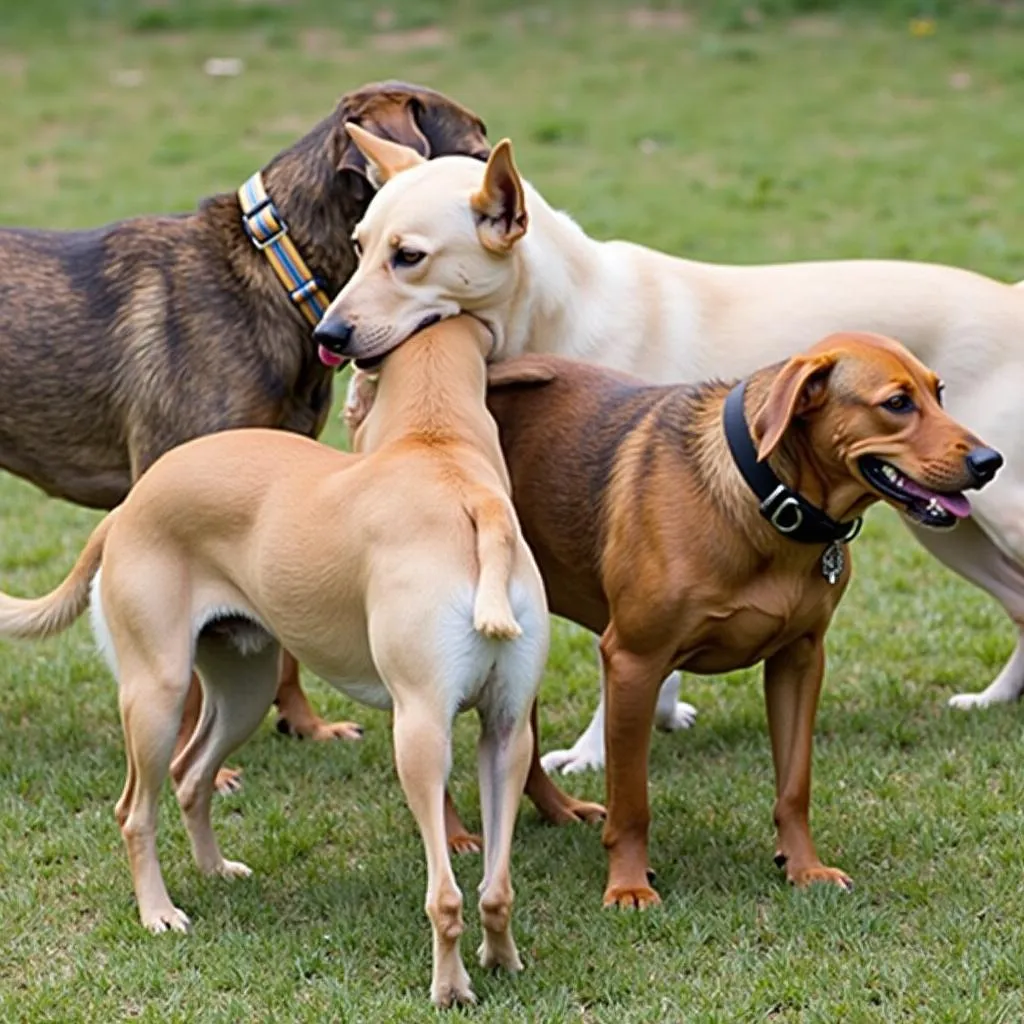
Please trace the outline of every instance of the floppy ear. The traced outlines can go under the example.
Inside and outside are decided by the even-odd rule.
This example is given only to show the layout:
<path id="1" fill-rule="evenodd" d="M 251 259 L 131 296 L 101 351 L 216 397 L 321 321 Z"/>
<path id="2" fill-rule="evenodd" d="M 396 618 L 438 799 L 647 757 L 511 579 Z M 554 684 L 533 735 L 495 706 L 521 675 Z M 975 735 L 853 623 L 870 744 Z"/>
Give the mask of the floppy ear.
<path id="1" fill-rule="evenodd" d="M 357 170 L 369 179 L 374 186 L 378 188 L 396 174 L 424 162 L 424 158 L 416 149 L 381 137 L 351 121 L 346 121 L 344 127 L 351 141 L 340 163 L 339 168 Z M 429 155 L 429 144 L 416 127 L 416 131 L 420 138 L 425 155 Z M 351 159 L 352 152 L 362 156 L 357 163 Z"/>
<path id="2" fill-rule="evenodd" d="M 766 400 L 754 418 L 751 434 L 757 443 L 757 461 L 763 461 L 771 455 L 794 419 L 821 406 L 825 400 L 829 376 L 839 357 L 833 351 L 809 356 L 797 356 L 787 362 L 772 384 Z"/>
<path id="3" fill-rule="evenodd" d="M 477 218 L 477 230 L 481 243 L 489 250 L 496 253 L 505 253 L 526 233 L 528 221 L 522 180 L 514 162 L 511 141 L 503 138 L 493 149 L 488 159 L 481 189 L 470 198 L 470 206 Z"/>
<path id="4" fill-rule="evenodd" d="M 487 370 L 489 390 L 508 386 L 521 385 L 544 384 L 553 381 L 557 375 L 556 369 L 549 364 L 528 358 L 521 358 L 488 364 Z"/>

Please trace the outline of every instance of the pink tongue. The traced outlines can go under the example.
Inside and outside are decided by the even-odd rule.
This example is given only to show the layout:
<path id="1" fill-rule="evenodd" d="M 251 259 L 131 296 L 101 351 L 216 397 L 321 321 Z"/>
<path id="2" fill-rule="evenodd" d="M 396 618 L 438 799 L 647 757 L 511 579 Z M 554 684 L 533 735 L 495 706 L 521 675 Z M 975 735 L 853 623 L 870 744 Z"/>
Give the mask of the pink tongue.
<path id="1" fill-rule="evenodd" d="M 930 491 L 904 476 L 900 481 L 900 488 L 906 492 L 927 501 L 933 499 L 946 511 L 957 518 L 964 518 L 970 515 L 971 509 L 969 500 L 962 493 L 946 494 Z"/>
<path id="2" fill-rule="evenodd" d="M 339 366 L 345 362 L 345 358 L 334 353 L 321 344 L 318 348 L 318 355 L 322 363 L 329 367 L 335 367 Z"/>

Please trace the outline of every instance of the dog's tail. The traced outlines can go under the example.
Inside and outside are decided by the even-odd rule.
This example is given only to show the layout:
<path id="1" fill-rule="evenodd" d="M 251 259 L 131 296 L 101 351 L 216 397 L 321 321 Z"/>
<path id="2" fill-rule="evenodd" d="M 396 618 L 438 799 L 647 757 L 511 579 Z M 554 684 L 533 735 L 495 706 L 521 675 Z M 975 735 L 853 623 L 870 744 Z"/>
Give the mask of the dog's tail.
<path id="1" fill-rule="evenodd" d="M 522 635 L 522 629 L 516 620 L 509 601 L 509 587 L 518 533 L 508 501 L 488 491 L 470 497 L 467 510 L 475 526 L 479 567 L 479 576 L 474 606 L 474 628 L 485 636 L 495 639 L 512 639 Z"/>
<path id="2" fill-rule="evenodd" d="M 33 599 L 19 598 L 0 592 L 0 638 L 41 638 L 62 632 L 81 616 L 88 605 L 90 584 L 101 563 L 105 541 L 116 514 L 112 512 L 104 518 L 94 530 L 71 571 L 61 584 L 45 596 Z"/>

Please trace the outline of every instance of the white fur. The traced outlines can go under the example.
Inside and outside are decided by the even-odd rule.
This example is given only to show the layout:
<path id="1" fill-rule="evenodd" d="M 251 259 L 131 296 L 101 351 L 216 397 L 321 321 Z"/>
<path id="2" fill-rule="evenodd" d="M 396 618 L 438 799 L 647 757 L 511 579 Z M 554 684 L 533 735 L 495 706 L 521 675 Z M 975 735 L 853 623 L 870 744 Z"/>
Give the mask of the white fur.
<path id="1" fill-rule="evenodd" d="M 899 339 L 944 379 L 949 412 L 1007 458 L 997 480 L 971 499 L 975 516 L 945 539 L 918 537 L 943 562 L 997 598 L 1018 625 L 1020 641 L 1012 658 L 987 691 L 952 699 L 959 708 L 1015 699 L 1024 694 L 1024 404 L 1019 396 L 1024 378 L 1024 291 L 955 267 L 895 261 L 865 260 L 728 267 L 680 259 L 626 242 L 592 240 L 565 214 L 552 209 L 528 183 L 523 182 L 528 220 L 527 234 L 502 257 L 483 249 L 467 199 L 484 184 L 484 170 L 469 159 L 453 157 L 426 162 L 389 180 L 377 195 L 358 228 L 367 256 L 324 317 L 340 316 L 370 337 L 389 321 L 391 334 L 408 335 L 426 312 L 449 316 L 456 310 L 470 311 L 493 329 L 496 359 L 536 350 L 583 359 L 663 383 L 737 377 L 786 358 L 839 330 L 872 331 Z M 400 275 L 382 271 L 389 240 L 407 231 L 430 256 L 418 269 Z M 585 734 L 581 758 L 596 764 L 597 718 Z"/>
<path id="2" fill-rule="evenodd" d="M 115 648 L 103 610 L 101 598 L 101 589 L 102 567 L 95 574 L 90 585 L 90 620 L 95 642 L 99 651 L 108 665 L 115 679 L 119 680 L 120 676 Z"/>

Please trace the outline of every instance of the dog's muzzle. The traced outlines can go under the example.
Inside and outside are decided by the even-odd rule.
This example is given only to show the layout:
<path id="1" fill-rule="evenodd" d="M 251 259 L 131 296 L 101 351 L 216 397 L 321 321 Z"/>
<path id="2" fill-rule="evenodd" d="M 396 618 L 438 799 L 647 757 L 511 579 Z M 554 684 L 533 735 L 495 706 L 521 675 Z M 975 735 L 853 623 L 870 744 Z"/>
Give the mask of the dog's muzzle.
<path id="1" fill-rule="evenodd" d="M 354 333 L 354 327 L 352 323 L 343 319 L 325 318 L 318 323 L 313 332 L 314 340 L 330 352 L 340 357 L 351 358 L 348 349 Z"/>

